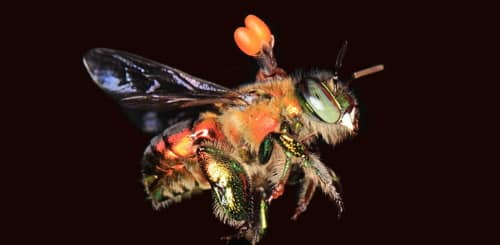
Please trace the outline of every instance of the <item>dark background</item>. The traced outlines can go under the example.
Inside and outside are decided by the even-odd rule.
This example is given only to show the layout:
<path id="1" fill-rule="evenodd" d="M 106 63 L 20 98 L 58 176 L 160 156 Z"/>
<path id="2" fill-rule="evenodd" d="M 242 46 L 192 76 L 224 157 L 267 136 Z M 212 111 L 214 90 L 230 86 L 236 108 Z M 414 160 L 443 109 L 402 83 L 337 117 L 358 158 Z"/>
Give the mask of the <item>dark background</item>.
<path id="1" fill-rule="evenodd" d="M 473 214 L 462 207 L 472 190 L 466 183 L 447 180 L 467 158 L 458 146 L 452 147 L 442 139 L 450 135 L 451 124 L 443 124 L 443 119 L 454 113 L 446 107 L 456 87 L 466 86 L 461 79 L 452 78 L 467 55 L 468 40 L 475 31 L 462 29 L 473 24 L 464 19 L 474 13 L 488 19 L 472 8 L 448 5 L 373 2 L 369 4 L 340 2 L 320 3 L 309 1 L 290 3 L 204 4 L 181 1 L 156 3 L 83 3 L 31 5 L 18 8 L 20 14 L 7 29 L 5 52 L 15 54 L 5 59 L 16 68 L 10 71 L 20 86 L 5 93 L 7 108 L 22 136 L 12 140 L 14 162 L 8 165 L 19 169 L 6 171 L 8 184 L 7 233 L 20 240 L 29 239 L 59 243 L 90 243 L 99 242 L 150 244 L 193 243 L 221 244 L 220 236 L 232 234 L 233 230 L 217 221 L 212 214 L 210 196 L 208 192 L 159 212 L 152 211 L 140 184 L 139 159 L 150 138 L 127 121 L 119 106 L 92 83 L 81 62 L 82 55 L 90 48 L 103 47 L 124 50 L 164 63 L 205 79 L 231 87 L 251 81 L 257 68 L 254 61 L 239 51 L 232 38 L 234 29 L 242 25 L 246 15 L 252 13 L 262 18 L 270 27 L 276 39 L 275 53 L 281 66 L 288 71 L 310 67 L 332 68 L 339 48 L 345 39 L 350 43 L 343 69 L 344 74 L 376 64 L 385 64 L 384 72 L 355 81 L 352 86 L 362 107 L 360 136 L 333 148 L 323 147 L 322 159 L 341 176 L 346 210 L 341 219 L 336 220 L 336 206 L 321 193 L 317 192 L 307 211 L 296 223 L 289 220 L 294 210 L 295 194 L 291 188 L 270 207 L 269 230 L 261 244 L 289 243 L 294 244 L 347 244 L 370 243 L 403 244 L 472 239 L 478 239 L 466 225 Z"/>

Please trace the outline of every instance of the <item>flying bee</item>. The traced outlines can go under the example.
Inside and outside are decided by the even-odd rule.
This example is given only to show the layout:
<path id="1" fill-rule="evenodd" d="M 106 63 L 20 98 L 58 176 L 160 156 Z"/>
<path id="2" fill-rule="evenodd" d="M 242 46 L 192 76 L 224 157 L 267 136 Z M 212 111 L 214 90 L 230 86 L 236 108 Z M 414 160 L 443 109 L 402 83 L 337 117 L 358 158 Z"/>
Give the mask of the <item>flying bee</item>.
<path id="1" fill-rule="evenodd" d="M 342 45 L 332 72 L 320 70 L 289 74 L 278 65 L 273 52 L 275 40 L 267 25 L 255 15 L 248 15 L 245 20 L 245 27 L 237 28 L 234 35 L 237 46 L 246 54 L 255 58 L 260 67 L 254 83 L 231 89 L 193 76 L 174 68 L 126 52 L 101 48 L 91 49 L 83 58 L 84 65 L 97 85 L 125 107 L 146 112 L 141 120 L 146 131 L 165 126 L 163 132 L 152 139 L 142 158 L 142 182 L 154 208 L 159 209 L 181 201 L 196 193 L 206 190 L 212 190 L 214 214 L 223 222 L 237 229 L 237 233 L 229 238 L 244 238 L 256 245 L 267 229 L 268 208 L 272 201 L 282 195 L 289 180 L 300 185 L 297 204 L 292 219 L 297 219 L 307 208 L 317 188 L 321 190 L 337 204 L 340 214 L 343 208 L 341 196 L 338 190 L 340 180 L 333 171 L 320 161 L 319 154 L 313 145 L 320 137 L 328 144 L 334 145 L 357 133 L 359 113 L 357 100 L 347 86 L 351 80 L 383 70 L 382 64 L 353 73 L 348 79 L 340 79 L 338 74 L 348 43 Z M 162 125 L 160 118 L 163 112 L 169 116 Z"/>

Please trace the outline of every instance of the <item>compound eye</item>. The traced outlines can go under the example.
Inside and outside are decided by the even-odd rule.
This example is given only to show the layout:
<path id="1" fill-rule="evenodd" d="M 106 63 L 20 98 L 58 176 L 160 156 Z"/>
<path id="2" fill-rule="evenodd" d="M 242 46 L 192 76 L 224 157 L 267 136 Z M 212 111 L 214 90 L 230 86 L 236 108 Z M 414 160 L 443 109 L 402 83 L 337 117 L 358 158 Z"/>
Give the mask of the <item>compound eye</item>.
<path id="1" fill-rule="evenodd" d="M 339 105 L 326 85 L 314 78 L 306 78 L 300 82 L 298 88 L 299 92 L 299 96 L 301 97 L 303 106 L 309 113 L 313 115 L 317 118 L 327 123 L 336 123 L 340 118 L 341 113 Z"/>
<path id="2" fill-rule="evenodd" d="M 347 94 L 340 94 L 335 97 L 336 100 L 339 104 L 342 111 L 347 111 L 353 107 L 354 103 L 352 97 Z"/>

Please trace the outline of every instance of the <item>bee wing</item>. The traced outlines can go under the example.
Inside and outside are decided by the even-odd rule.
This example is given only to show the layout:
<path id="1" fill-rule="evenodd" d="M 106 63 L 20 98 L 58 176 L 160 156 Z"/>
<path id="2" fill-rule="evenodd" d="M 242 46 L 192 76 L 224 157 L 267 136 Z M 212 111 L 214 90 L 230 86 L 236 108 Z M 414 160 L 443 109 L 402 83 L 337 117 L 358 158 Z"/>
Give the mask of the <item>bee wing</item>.
<path id="1" fill-rule="evenodd" d="M 102 48 L 97 48 L 89 51 L 84 55 L 83 60 L 85 66 L 91 77 L 99 87 L 120 101 L 120 103 L 129 108 L 138 108 L 146 110 L 165 110 L 218 103 L 233 104 L 241 101 L 238 93 L 220 85 L 195 77 L 176 69 L 136 55 L 121 51 Z"/>
<path id="2" fill-rule="evenodd" d="M 194 120 L 198 119 L 200 113 L 206 111 L 213 109 L 212 107 L 208 106 L 198 106 L 189 109 L 189 110 L 160 111 L 135 109 L 122 107 L 124 112 L 132 123 L 144 132 L 152 136 L 161 133 L 165 129 L 174 124 L 181 121 L 188 120 Z"/>

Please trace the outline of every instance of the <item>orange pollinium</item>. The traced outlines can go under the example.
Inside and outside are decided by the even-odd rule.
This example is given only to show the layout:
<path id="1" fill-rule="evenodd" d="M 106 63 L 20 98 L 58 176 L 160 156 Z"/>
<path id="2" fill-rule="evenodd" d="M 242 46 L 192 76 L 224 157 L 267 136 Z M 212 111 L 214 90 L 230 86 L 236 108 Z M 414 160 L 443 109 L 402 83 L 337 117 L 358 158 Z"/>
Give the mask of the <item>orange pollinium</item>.
<path id="1" fill-rule="evenodd" d="M 271 33 L 269 28 L 265 22 L 261 20 L 261 19 L 254 15 L 248 15 L 245 19 L 245 26 L 254 33 L 255 33 L 258 38 L 263 42 L 267 44 L 271 41 Z"/>
<path id="2" fill-rule="evenodd" d="M 234 38 L 237 45 L 244 53 L 250 56 L 256 56 L 262 50 L 265 45 L 270 45 L 271 39 L 272 41 L 272 36 L 269 27 L 261 19 L 254 15 L 248 15 L 245 19 L 245 27 L 239 27 L 235 30 L 234 34 Z"/>

